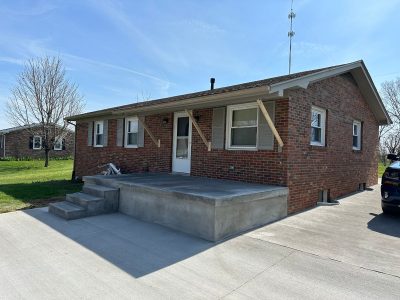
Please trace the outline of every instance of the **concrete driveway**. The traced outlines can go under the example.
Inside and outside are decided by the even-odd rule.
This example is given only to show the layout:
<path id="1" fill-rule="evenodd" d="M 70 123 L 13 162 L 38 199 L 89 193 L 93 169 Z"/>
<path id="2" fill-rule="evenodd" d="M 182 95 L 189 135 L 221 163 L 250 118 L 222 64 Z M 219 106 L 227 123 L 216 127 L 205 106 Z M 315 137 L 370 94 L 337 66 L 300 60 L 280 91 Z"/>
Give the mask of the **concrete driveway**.
<path id="1" fill-rule="evenodd" d="M 400 217 L 381 216 L 378 190 L 363 192 L 343 199 L 338 206 L 316 208 L 236 237 L 219 244 L 215 244 L 164 228 L 157 225 L 141 222 L 121 214 L 106 215 L 71 221 L 65 221 L 47 213 L 47 209 L 36 209 L 0 215 L 0 298 L 55 299 L 97 298 L 131 299 L 170 298 L 238 299 L 249 298 L 265 299 L 286 298 L 329 298 L 352 299 L 358 298 L 387 299 L 400 299 Z"/>

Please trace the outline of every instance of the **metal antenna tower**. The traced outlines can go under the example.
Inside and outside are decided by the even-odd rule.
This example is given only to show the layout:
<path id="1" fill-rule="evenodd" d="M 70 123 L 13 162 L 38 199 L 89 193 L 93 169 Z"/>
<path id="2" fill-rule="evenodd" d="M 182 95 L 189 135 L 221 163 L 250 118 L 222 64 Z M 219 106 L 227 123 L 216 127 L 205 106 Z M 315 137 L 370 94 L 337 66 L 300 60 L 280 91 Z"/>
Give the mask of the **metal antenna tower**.
<path id="1" fill-rule="evenodd" d="M 293 20 L 296 16 L 296 15 L 293 11 L 293 0 L 291 0 L 291 9 L 289 14 L 288 17 L 290 20 L 290 31 L 288 32 L 289 42 L 289 74 L 291 74 L 291 61 L 292 43 L 292 39 L 295 34 L 296 33 L 292 30 Z"/>

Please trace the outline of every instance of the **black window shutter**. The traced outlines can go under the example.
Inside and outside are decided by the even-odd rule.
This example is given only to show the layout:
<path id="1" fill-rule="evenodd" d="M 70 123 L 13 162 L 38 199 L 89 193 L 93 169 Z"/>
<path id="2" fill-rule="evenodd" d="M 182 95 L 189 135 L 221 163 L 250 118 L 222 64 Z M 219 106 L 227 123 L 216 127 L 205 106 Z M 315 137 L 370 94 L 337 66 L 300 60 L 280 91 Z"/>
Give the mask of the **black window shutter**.
<path id="1" fill-rule="evenodd" d="M 142 123 L 138 120 L 138 125 L 137 146 L 140 147 L 144 147 L 144 128 Z M 144 123 L 144 121 L 146 120 L 142 119 Z"/>
<path id="2" fill-rule="evenodd" d="M 62 139 L 62 150 L 66 150 L 65 139 Z"/>
<path id="3" fill-rule="evenodd" d="M 33 136 L 30 136 L 29 139 L 29 149 L 33 149 Z"/>
<path id="4" fill-rule="evenodd" d="M 125 146 L 125 118 L 123 118 L 123 131 L 122 129 L 123 135 L 122 134 L 123 139 L 122 137 L 122 144 L 124 148 Z"/>
<path id="5" fill-rule="evenodd" d="M 211 141 L 213 150 L 214 149 L 222 149 L 224 148 L 225 126 L 226 121 L 225 118 L 225 112 L 226 108 L 224 107 L 220 107 L 218 108 L 214 108 L 213 110 L 212 123 L 212 136 Z"/>
<path id="6" fill-rule="evenodd" d="M 88 146 L 93 146 L 94 136 L 94 122 L 88 122 Z"/>
<path id="7" fill-rule="evenodd" d="M 117 118 L 117 125 L 116 142 L 116 146 L 121 147 L 123 146 L 123 119 L 119 118 L 118 120 Z"/>

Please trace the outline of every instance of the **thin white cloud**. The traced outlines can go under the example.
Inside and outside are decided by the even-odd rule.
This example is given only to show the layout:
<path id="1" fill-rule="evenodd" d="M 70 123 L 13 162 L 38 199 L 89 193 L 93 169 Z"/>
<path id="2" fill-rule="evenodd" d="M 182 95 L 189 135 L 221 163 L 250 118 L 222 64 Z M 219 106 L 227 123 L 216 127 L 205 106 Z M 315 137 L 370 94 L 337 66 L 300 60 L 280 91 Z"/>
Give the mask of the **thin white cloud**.
<path id="1" fill-rule="evenodd" d="M 184 28 L 188 29 L 195 33 L 204 33 L 208 35 L 211 34 L 219 35 L 227 32 L 226 31 L 226 30 L 214 24 L 209 23 L 202 20 L 196 19 L 186 19 L 184 20 L 176 21 L 175 24 L 183 27 Z"/>
<path id="2" fill-rule="evenodd" d="M 99 61 L 83 57 L 70 54 L 66 53 L 59 53 L 60 57 L 65 57 L 81 61 L 90 64 L 106 68 L 108 68 L 116 70 L 125 72 L 139 76 L 151 79 L 157 81 L 158 81 L 164 84 L 170 84 L 170 82 L 161 78 L 145 73 L 128 68 L 113 64 L 101 62 Z M 53 53 L 55 53 L 54 50 Z"/>
<path id="3" fill-rule="evenodd" d="M 397 0 L 387 0 L 383 1 L 368 1 L 367 5 L 364 1 L 350 1 L 346 2 L 349 6 L 349 11 L 356 11 L 356 14 L 346 15 L 347 19 L 347 24 L 356 28 L 358 27 L 360 30 L 359 34 L 366 33 L 370 30 L 376 28 L 381 22 L 385 21 L 390 13 L 397 10 L 400 6 L 400 2 Z"/>
<path id="4" fill-rule="evenodd" d="M 332 46 L 324 44 L 309 42 L 293 42 L 293 51 L 296 53 L 304 55 L 312 55 L 318 53 L 327 53 L 333 51 L 334 49 Z"/>
<path id="5" fill-rule="evenodd" d="M 0 35 L 0 51 L 3 57 L 7 57 L 14 58 L 18 60 L 27 60 L 31 58 L 44 55 L 47 51 L 46 46 L 51 40 L 50 38 L 32 38 L 22 37 L 16 34 L 2 32 Z"/>
<path id="6" fill-rule="evenodd" d="M 47 47 L 46 45 L 51 39 L 31 39 L 12 37 L 4 37 L 0 37 L 0 41 L 3 44 L 7 44 L 11 42 L 10 51 L 14 52 L 17 55 L 13 57 L 7 56 L 0 56 L 0 62 L 4 62 L 22 65 L 29 59 L 46 55 L 53 55 L 68 58 L 72 61 L 72 65 L 65 67 L 71 70 L 77 69 L 74 66 L 74 60 L 99 67 L 112 69 L 132 74 L 159 82 L 159 84 L 165 88 L 166 84 L 169 88 L 171 82 L 153 75 L 129 68 L 109 63 L 99 61 L 80 56 L 74 55 L 69 53 L 56 51 Z"/>
<path id="7" fill-rule="evenodd" d="M 0 14 L 4 16 L 38 16 L 46 14 L 56 9 L 59 6 L 55 3 L 58 1 L 30 1 L 28 5 L 24 4 L 20 5 L 16 2 L 13 3 L 12 7 L 8 6 L 7 8 L 4 3 L 3 6 L 0 6 Z"/>
<path id="8" fill-rule="evenodd" d="M 23 59 L 11 57 L 5 56 L 0 56 L 0 62 L 8 63 L 11 64 L 20 65 L 24 65 L 25 63 L 25 61 Z"/>
<path id="9" fill-rule="evenodd" d="M 151 56 L 153 60 L 157 61 L 158 63 L 181 64 L 179 65 L 189 66 L 189 63 L 181 56 L 174 53 L 171 54 L 163 49 L 159 42 L 153 40 L 148 32 L 144 33 L 132 20 L 128 14 L 124 10 L 120 2 L 104 0 L 105 1 L 98 1 L 90 0 L 91 6 L 109 19 L 120 31 L 128 36 L 135 45 L 139 46 L 143 50 L 142 53 Z"/>

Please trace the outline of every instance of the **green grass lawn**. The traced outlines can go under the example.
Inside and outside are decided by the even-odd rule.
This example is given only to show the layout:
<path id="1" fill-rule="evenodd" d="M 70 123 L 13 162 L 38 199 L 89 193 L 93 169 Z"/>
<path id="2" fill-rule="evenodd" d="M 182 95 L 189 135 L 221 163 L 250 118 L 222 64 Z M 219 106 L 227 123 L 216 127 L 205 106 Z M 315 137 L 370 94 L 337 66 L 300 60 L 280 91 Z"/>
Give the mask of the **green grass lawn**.
<path id="1" fill-rule="evenodd" d="M 378 164 L 378 177 L 381 178 L 386 168 L 389 164 L 386 165 L 386 166 L 382 164 L 384 163 L 380 162 Z"/>
<path id="2" fill-rule="evenodd" d="M 14 211 L 20 209 L 35 207 L 46 205 L 50 202 L 60 200 L 67 193 L 75 192 L 81 190 L 82 184 L 70 181 L 72 170 L 73 160 L 50 160 L 48 168 L 44 168 L 44 161 L 0 161 L 0 213 Z"/>

